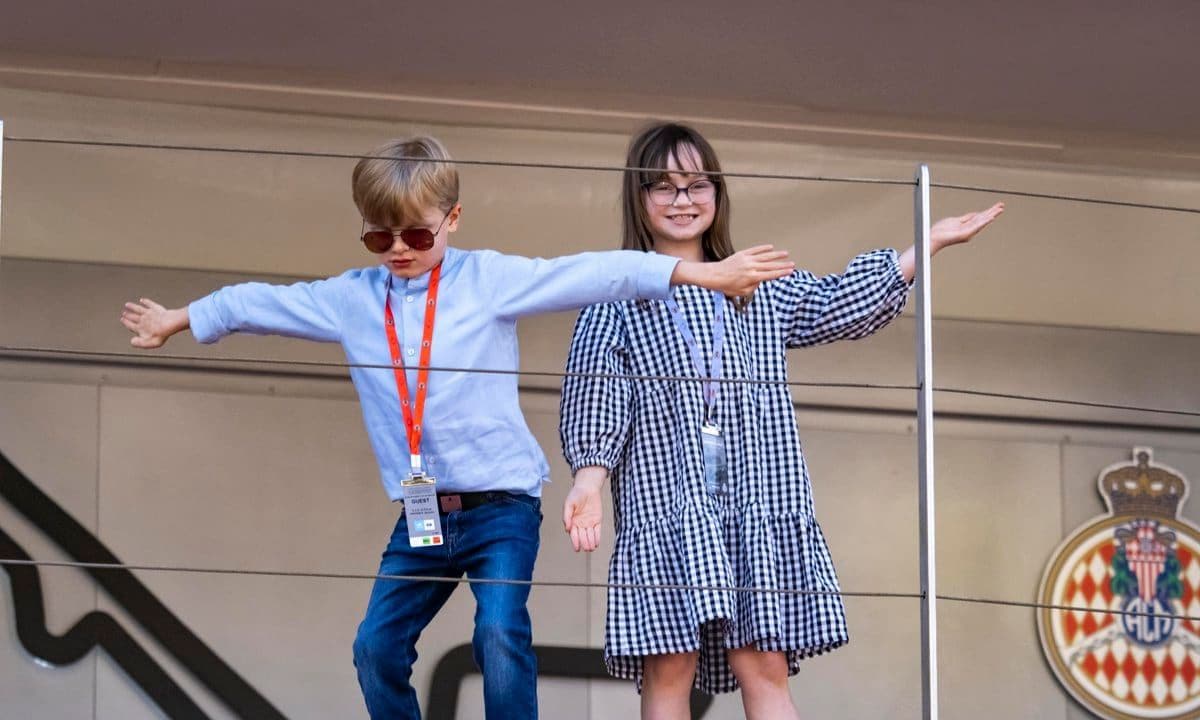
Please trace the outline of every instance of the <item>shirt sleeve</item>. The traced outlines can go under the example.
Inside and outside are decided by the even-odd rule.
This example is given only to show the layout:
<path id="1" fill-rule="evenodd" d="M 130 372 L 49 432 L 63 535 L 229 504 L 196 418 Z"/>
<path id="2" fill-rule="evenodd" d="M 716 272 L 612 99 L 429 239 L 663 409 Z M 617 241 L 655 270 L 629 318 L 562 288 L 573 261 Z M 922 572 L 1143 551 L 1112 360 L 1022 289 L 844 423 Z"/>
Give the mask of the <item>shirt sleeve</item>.
<path id="1" fill-rule="evenodd" d="M 500 318 L 513 319 L 526 315 L 575 309 L 595 304 L 640 298 L 649 299 L 664 299 L 670 292 L 670 278 L 678 262 L 678 258 L 638 251 L 611 251 L 582 253 L 550 259 L 522 257 L 489 252 L 487 270 L 493 289 L 493 307 Z"/>
<path id="2" fill-rule="evenodd" d="M 817 345 L 844 339 L 857 339 L 868 336 L 886 325 L 903 311 L 911 285 L 904 280 L 896 251 L 888 249 L 864 253 L 854 258 L 843 273 L 818 277 L 802 269 L 769 284 L 770 299 L 784 329 L 785 344 L 791 348 Z"/>
<path id="3" fill-rule="evenodd" d="M 188 305 L 190 327 L 195 338 L 202 343 L 212 343 L 227 335 L 237 332 L 262 335 L 279 335 L 323 342 L 338 342 L 341 338 L 341 327 L 348 281 L 345 276 L 323 280 L 298 283 L 286 286 L 255 282 L 228 286 Z"/>
<path id="4" fill-rule="evenodd" d="M 630 374 L 629 357 L 620 309 L 616 304 L 592 305 L 582 311 L 576 324 L 567 362 L 567 376 L 564 380 L 560 408 L 560 437 L 565 458 L 574 473 L 586 466 L 602 466 L 612 470 L 623 456 L 629 437 L 631 422 L 632 380 L 612 376 Z M 590 375 L 584 377 L 570 373 L 580 373 Z"/>

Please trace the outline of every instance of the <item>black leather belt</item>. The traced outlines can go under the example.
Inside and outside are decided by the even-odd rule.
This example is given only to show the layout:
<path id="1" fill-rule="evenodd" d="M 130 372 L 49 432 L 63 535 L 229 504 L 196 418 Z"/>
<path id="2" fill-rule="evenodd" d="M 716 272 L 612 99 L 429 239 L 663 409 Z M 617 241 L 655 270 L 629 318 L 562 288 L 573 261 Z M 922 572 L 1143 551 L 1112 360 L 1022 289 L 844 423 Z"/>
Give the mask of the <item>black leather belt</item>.
<path id="1" fill-rule="evenodd" d="M 499 491 L 488 491 L 484 492 L 444 493 L 437 493 L 440 512 L 444 514 L 449 512 L 474 509 L 483 505 L 500 501 L 512 497 L 510 493 Z M 403 515 L 403 501 L 399 501 L 401 511 Z"/>

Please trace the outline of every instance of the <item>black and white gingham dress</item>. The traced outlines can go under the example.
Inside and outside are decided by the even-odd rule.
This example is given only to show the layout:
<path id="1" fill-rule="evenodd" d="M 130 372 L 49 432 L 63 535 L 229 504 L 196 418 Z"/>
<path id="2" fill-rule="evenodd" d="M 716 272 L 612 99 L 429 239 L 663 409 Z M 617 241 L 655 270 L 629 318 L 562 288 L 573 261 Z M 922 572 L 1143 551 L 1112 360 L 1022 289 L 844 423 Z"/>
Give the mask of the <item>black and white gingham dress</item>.
<path id="1" fill-rule="evenodd" d="M 616 543 L 609 574 L 611 584 L 665 584 L 712 587 L 756 587 L 837 591 L 839 586 L 829 551 L 817 522 L 789 390 L 785 385 L 721 384 L 715 418 L 725 434 L 729 469 L 729 495 L 714 498 L 705 491 L 699 430 L 704 415 L 701 383 L 570 377 L 564 382 L 560 429 L 564 453 L 573 470 L 594 465 L 610 468 L 615 506 Z M 710 590 L 648 590 L 609 588 L 605 655 L 610 674 L 642 683 L 642 656 L 700 651 L 695 687 L 712 694 L 738 688 L 724 650 L 752 645 L 763 651 L 784 651 L 793 675 L 802 659 L 836 648 L 849 640 L 840 596 L 726 592 Z M 843 274 L 820 277 L 801 271 L 761 286 L 745 312 L 726 307 L 725 377 L 786 381 L 785 349 L 867 336 L 900 314 L 908 294 L 894 250 L 880 250 L 857 256 Z M 690 354 L 663 301 L 628 301 L 588 307 L 578 319 L 568 361 L 569 372 L 697 377 Z M 706 360 L 711 357 L 713 305 L 710 291 L 683 285 L 674 294 Z"/>

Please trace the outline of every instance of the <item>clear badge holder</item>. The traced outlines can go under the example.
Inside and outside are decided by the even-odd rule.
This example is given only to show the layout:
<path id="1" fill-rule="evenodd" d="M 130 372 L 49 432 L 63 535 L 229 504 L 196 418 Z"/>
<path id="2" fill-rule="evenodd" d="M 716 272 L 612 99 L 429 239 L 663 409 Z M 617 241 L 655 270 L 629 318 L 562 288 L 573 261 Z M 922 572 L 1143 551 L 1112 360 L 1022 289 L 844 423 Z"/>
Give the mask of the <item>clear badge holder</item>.
<path id="1" fill-rule="evenodd" d="M 724 438 L 720 428 L 713 424 L 707 423 L 701 427 L 701 435 L 703 454 L 703 461 L 706 491 L 711 495 L 718 496 L 726 495 L 728 491 L 728 471 Z"/>

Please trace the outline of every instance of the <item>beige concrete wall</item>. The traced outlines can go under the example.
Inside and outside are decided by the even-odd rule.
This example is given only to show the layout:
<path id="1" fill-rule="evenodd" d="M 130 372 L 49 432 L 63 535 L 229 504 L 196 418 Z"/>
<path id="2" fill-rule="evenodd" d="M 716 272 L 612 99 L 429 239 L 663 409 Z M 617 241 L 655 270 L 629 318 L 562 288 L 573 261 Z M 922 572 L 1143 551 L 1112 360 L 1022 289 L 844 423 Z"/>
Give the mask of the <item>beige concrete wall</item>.
<path id="1" fill-rule="evenodd" d="M 320 276 L 370 261 L 355 239 L 359 224 L 347 190 L 352 161 L 11 144 L 6 147 L 2 256 Z M 935 215 L 956 214 L 1006 198 L 1010 214 L 971 251 L 948 253 L 938 262 L 937 311 L 940 317 L 1188 332 L 1200 332 L 1200 290 L 1192 279 L 1200 274 L 1194 216 L 948 191 L 934 192 Z M 70 96 L 0 88 L 0 115 L 10 136 L 37 136 L 362 153 L 389 137 L 416 131 L 436 132 L 458 158 L 616 165 L 624 158 L 625 134 L 473 126 L 470 114 L 447 117 L 442 124 L 389 122 Z M 1077 166 L 1053 154 L 1039 162 L 902 145 L 885 151 L 731 138 L 716 130 L 713 138 L 728 170 L 910 179 L 917 160 L 931 163 L 934 180 L 1189 206 L 1200 196 L 1197 179 Z M 546 255 L 615 245 L 618 175 L 607 173 L 464 166 L 462 170 L 465 215 L 455 243 Z M 858 250 L 911 243 L 911 191 L 900 187 L 731 179 L 736 243 L 742 246 L 768 241 L 788 248 L 802 265 L 825 273 L 839 268 Z"/>
<path id="2" fill-rule="evenodd" d="M 337 370 L 254 374 L 114 363 L 45 362 L 6 352 L 0 359 L 0 449 L 127 562 L 371 573 L 395 517 L 376 480 L 351 389 Z M 237 279 L 325 275 L 368 261 L 354 239 L 358 224 L 346 190 L 350 162 L 9 145 L 5 149 L 0 274 L 0 344 L 119 351 L 129 348 L 116 319 L 122 300 L 145 294 L 176 305 Z M 1200 408 L 1196 227 L 1190 217 L 1012 199 L 1008 217 L 974 248 L 938 258 L 936 300 L 937 385 L 1190 409 Z M 1131 445 L 1153 445 L 1158 459 L 1200 479 L 1200 438 L 1194 418 L 939 394 L 938 457 L 941 590 L 948 593 L 1031 600 L 1048 555 L 1063 536 L 1103 509 L 1094 484 L 1098 469 L 1127 458 Z M 370 586 L 365 582 L 141 572 L 138 576 L 224 658 L 291 718 L 363 717 L 348 650 Z M 616 134 L 472 127 L 465 123 L 417 125 L 110 100 L 0 89 L 0 115 L 9 134 L 363 151 L 382 138 L 419 129 L 441 134 L 459 157 L 610 164 L 619 161 L 625 138 Z M 795 388 L 820 515 L 847 590 L 913 591 L 917 588 L 915 450 L 911 392 Z M 941 607 L 943 717 L 1075 719 L 1086 716 L 1060 690 L 1042 661 L 1031 611 L 946 603 Z M 537 255 L 611 246 L 614 242 L 616 176 L 604 174 L 464 168 L 465 221 L 456 243 Z M 737 243 L 778 242 L 815 271 L 833 271 L 858 249 L 908 242 L 912 198 L 906 189 L 736 180 Z M 915 601 L 850 598 L 851 646 L 810 662 L 794 681 L 794 693 L 812 717 L 918 718 L 919 659 Z M 0 717 L 154 718 L 154 710 L 103 653 L 58 670 L 38 667 L 16 644 L 7 584 L 0 585 Z M 929 159 L 939 179 L 1194 205 L 1196 182 L 1170 177 L 946 154 Z M 537 579 L 604 581 L 607 552 L 577 557 L 565 543 L 557 521 L 568 477 L 557 453 L 557 381 L 526 377 L 523 400 L 530 423 L 553 462 Z M 908 177 L 917 156 L 904 148 L 883 152 L 716 137 L 728 169 Z M 795 380 L 912 383 L 912 321 L 907 315 L 875 338 L 793 354 Z M 537 643 L 600 647 L 603 627 L 603 591 L 541 588 L 532 599 Z M 633 717 L 638 699 L 625 683 L 542 680 L 543 717 Z M 137 626 L 77 570 L 43 569 L 50 628 L 60 633 L 91 608 L 110 611 L 131 629 Z M 236 338 L 202 349 L 183 336 L 165 350 L 170 355 L 340 360 L 338 348 L 278 339 Z M 524 369 L 561 370 L 573 317 L 565 313 L 521 323 Z M 416 684 L 425 698 L 432 658 L 468 639 L 472 600 L 461 588 L 423 639 Z M 0 502 L 0 524 L 38 558 L 61 559 L 61 552 L 10 507 Z M 981 198 L 945 191 L 935 194 L 935 213 L 961 212 Z M 217 718 L 223 710 L 176 667 L 172 674 Z M 478 682 L 466 683 L 462 717 L 481 717 Z M 709 718 L 741 717 L 736 696 L 719 697 Z M 162 651 L 139 632 L 138 638 L 171 668 Z M 1200 520 L 1194 497 L 1185 515 Z"/>

